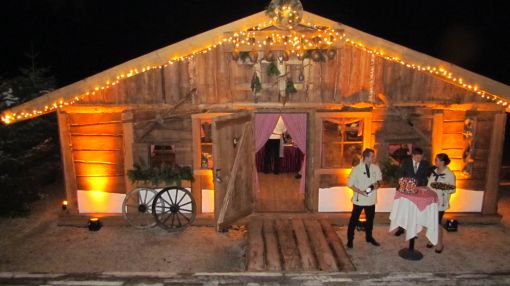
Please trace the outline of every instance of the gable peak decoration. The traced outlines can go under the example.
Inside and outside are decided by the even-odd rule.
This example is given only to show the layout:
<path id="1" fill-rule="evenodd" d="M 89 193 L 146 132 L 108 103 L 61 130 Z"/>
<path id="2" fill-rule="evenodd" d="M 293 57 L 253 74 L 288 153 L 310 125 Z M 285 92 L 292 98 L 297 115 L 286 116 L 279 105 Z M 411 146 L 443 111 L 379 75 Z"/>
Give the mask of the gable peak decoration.
<path id="1" fill-rule="evenodd" d="M 266 10 L 266 14 L 271 20 L 273 25 L 283 30 L 288 30 L 293 29 L 298 26 L 301 22 L 303 14 L 303 6 L 299 0 L 272 0 L 268 6 Z"/>

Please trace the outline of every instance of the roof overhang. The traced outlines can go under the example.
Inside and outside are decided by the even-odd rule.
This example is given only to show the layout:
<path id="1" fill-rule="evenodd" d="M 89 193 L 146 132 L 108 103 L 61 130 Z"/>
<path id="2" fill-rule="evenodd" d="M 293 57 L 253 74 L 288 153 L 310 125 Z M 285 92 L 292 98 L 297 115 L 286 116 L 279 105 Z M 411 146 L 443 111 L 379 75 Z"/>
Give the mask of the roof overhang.
<path id="1" fill-rule="evenodd" d="M 108 87 L 123 79 L 128 78 L 138 73 L 163 66 L 208 48 L 216 46 L 222 40 L 225 33 L 235 31 L 245 31 L 253 27 L 267 24 L 269 20 L 263 11 L 255 14 L 186 39 L 136 58 L 69 85 L 63 87 L 34 99 L 4 111 L 1 116 L 4 123 L 8 123 L 31 118 L 56 110 L 79 101 L 80 97 Z M 447 62 L 369 34 L 348 26 L 305 11 L 303 15 L 302 23 L 310 23 L 320 26 L 325 26 L 337 30 L 342 30 L 345 35 L 345 41 L 349 44 L 375 52 L 380 56 L 405 65 L 423 67 L 423 72 L 430 72 L 440 76 L 439 72 L 447 71 L 455 79 L 452 83 L 479 93 L 483 95 L 487 93 L 487 98 L 491 97 L 494 103 L 502 103 L 506 106 L 510 99 L 510 86 L 472 72 Z M 11 120 L 5 120 L 8 115 Z"/>

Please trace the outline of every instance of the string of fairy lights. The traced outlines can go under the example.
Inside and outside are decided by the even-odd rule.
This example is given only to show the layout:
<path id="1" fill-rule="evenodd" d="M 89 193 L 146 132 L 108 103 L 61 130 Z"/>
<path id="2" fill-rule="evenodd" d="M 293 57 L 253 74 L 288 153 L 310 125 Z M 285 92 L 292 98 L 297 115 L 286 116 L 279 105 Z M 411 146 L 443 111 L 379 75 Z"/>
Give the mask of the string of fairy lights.
<path id="1" fill-rule="evenodd" d="M 334 48 L 340 41 L 369 53 L 372 59 L 376 56 L 392 62 L 398 63 L 408 68 L 428 73 L 439 77 L 448 82 L 473 92 L 490 102 L 506 107 L 509 102 L 500 96 L 491 93 L 472 83 L 467 82 L 462 78 L 441 67 L 419 64 L 406 61 L 396 56 L 387 55 L 384 51 L 367 47 L 361 42 L 348 37 L 344 32 L 341 33 L 333 28 L 306 23 L 301 24 L 307 32 L 301 32 L 291 27 L 287 31 L 279 30 L 271 32 L 264 30 L 274 25 L 273 21 L 268 21 L 246 30 L 236 32 L 225 36 L 219 40 L 210 44 L 202 49 L 192 52 L 186 56 L 174 57 L 162 64 L 130 69 L 126 72 L 116 75 L 115 79 L 107 81 L 91 90 L 67 99 L 60 99 L 54 102 L 29 111 L 23 111 L 19 113 L 7 112 L 1 116 L 2 123 L 7 124 L 35 117 L 78 103 L 86 97 L 91 96 L 117 85 L 123 80 L 156 69 L 161 69 L 179 62 L 192 61 L 195 56 L 206 53 L 223 45 L 233 45 L 235 50 L 240 48 L 259 49 L 269 49 L 276 46 L 283 47 L 288 53 L 296 55 L 299 59 L 308 50 L 319 49 L 323 50 Z"/>

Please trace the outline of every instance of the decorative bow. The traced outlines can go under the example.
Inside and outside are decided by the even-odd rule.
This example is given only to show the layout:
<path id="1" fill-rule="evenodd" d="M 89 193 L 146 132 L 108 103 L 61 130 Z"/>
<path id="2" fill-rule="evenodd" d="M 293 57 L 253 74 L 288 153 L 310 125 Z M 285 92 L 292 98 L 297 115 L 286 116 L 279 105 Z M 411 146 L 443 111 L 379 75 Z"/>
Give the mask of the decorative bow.
<path id="1" fill-rule="evenodd" d="M 437 174 L 434 169 L 432 172 L 432 174 L 435 178 L 436 183 L 437 182 L 439 177 L 443 177 L 446 175 L 444 174 Z"/>

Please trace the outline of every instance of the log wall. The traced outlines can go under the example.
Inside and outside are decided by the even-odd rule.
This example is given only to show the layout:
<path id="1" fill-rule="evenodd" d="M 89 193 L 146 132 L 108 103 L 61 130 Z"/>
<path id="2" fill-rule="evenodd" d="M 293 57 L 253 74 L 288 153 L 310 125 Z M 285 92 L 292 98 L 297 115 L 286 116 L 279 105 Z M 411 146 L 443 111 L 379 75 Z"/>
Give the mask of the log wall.
<path id="1" fill-rule="evenodd" d="M 125 193 L 125 186 L 123 129 L 120 113 L 67 113 L 67 121 L 68 133 L 70 140 L 70 148 L 76 180 L 76 186 L 78 190 L 91 190 L 118 193 Z"/>
<path id="2" fill-rule="evenodd" d="M 360 49 L 347 45 L 338 47 L 336 56 L 332 59 L 317 63 L 308 59 L 301 61 L 294 57 L 287 61 L 278 63 L 284 82 L 286 78 L 292 79 L 298 92 L 290 96 L 289 102 L 340 103 L 348 105 L 363 102 L 377 102 L 373 94 L 383 94 L 392 103 L 426 102 L 446 104 L 473 103 L 485 102 L 475 93 L 446 82 L 440 78 L 429 73 L 408 68 L 403 65 L 374 56 Z M 170 104 L 175 104 L 194 88 L 198 89 L 198 94 L 193 100 L 193 104 L 214 104 L 240 102 L 253 102 L 253 96 L 250 89 L 252 76 L 257 70 L 263 87 L 259 102 L 278 102 L 278 77 L 268 76 L 266 71 L 268 64 L 265 60 L 253 65 L 250 61 L 232 61 L 229 47 L 223 46 L 204 54 L 197 55 L 189 61 L 175 63 L 159 69 L 154 69 L 133 76 L 108 89 L 98 91 L 84 98 L 81 104 Z M 263 56 L 265 51 L 259 51 L 259 61 Z M 279 55 L 282 51 L 274 51 L 275 55 Z M 300 73 L 304 76 L 302 81 L 299 77 Z"/>

